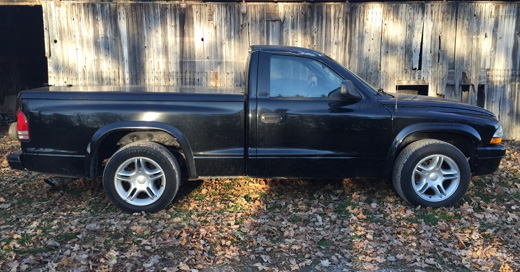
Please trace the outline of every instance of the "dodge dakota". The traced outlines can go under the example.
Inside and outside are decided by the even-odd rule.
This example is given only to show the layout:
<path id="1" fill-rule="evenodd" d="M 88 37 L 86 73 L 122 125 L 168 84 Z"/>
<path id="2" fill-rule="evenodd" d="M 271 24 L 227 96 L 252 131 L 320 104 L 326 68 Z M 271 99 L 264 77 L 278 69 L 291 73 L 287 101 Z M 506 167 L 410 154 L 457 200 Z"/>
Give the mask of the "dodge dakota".
<path id="1" fill-rule="evenodd" d="M 255 177 L 342 178 L 362 177 L 391 180 L 397 193 L 409 204 L 436 207 L 453 205 L 462 198 L 468 187 L 472 175 L 483 175 L 495 172 L 505 152 L 502 142 L 502 129 L 495 115 L 482 108 L 437 98 L 414 95 L 393 95 L 376 90 L 353 73 L 322 53 L 304 48 L 272 46 L 251 46 L 244 88 L 233 88 L 145 86 L 101 87 L 46 87 L 20 93 L 16 130 L 22 149 L 9 155 L 8 162 L 13 169 L 24 169 L 65 177 L 102 177 L 104 190 L 114 205 L 126 212 L 156 212 L 166 207 L 174 198 L 183 180 L 207 177 L 249 176 Z"/>

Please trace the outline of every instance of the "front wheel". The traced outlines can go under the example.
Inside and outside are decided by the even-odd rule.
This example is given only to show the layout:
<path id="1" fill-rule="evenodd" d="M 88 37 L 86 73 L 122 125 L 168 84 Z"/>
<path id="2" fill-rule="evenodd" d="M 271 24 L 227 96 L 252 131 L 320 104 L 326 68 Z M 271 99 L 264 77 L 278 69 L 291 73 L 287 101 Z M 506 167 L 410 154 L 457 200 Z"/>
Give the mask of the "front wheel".
<path id="1" fill-rule="evenodd" d="M 118 150 L 108 161 L 103 174 L 103 183 L 107 196 L 117 207 L 126 212 L 132 213 L 144 211 L 147 212 L 156 212 L 164 208 L 171 203 L 178 190 L 180 181 L 180 168 L 175 158 L 170 151 L 163 146 L 153 142 L 139 141 L 127 145 Z"/>
<path id="2" fill-rule="evenodd" d="M 413 205 L 417 205 L 433 207 L 451 206 L 458 202 L 464 195 L 469 185 L 470 179 L 470 169 L 468 161 L 462 152 L 454 146 L 448 143 L 437 140 L 429 139 L 415 142 L 406 147 L 399 155 L 395 162 L 393 172 L 393 185 L 399 195 L 407 202 Z"/>

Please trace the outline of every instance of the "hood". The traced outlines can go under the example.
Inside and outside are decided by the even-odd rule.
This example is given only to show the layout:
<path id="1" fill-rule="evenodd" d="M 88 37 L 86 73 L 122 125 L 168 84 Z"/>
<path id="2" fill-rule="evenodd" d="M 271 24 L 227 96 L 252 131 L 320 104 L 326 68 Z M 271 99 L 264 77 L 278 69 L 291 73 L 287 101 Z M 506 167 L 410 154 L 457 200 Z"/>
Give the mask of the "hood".
<path id="1" fill-rule="evenodd" d="M 390 95 L 385 95 L 379 98 L 381 103 L 387 107 L 391 111 L 395 110 L 396 100 L 397 98 L 397 111 L 401 108 L 405 108 L 409 109 L 414 108 L 419 108 L 422 110 L 431 110 L 439 112 L 488 118 L 496 120 L 496 116 L 491 112 L 483 108 L 456 101 L 440 98 L 418 95 L 399 94 L 398 96 Z"/>

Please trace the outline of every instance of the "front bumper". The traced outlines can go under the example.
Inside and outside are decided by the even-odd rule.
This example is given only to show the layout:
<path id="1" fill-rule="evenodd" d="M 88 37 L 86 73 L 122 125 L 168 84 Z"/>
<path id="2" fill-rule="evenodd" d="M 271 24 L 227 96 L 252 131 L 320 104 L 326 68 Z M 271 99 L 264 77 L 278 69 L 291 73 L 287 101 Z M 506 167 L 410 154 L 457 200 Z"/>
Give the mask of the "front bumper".
<path id="1" fill-rule="evenodd" d="M 474 175 L 483 175 L 490 174 L 494 172 L 498 169 L 501 159 L 505 156 L 506 150 L 505 146 L 501 145 L 495 145 L 489 146 L 477 147 L 475 156 L 475 160 L 473 164 L 472 171 Z"/>
<path id="2" fill-rule="evenodd" d="M 23 170 L 25 169 L 23 165 L 21 157 L 22 157 L 22 151 L 17 151 L 8 155 L 7 158 L 9 166 L 13 169 L 19 170 Z"/>

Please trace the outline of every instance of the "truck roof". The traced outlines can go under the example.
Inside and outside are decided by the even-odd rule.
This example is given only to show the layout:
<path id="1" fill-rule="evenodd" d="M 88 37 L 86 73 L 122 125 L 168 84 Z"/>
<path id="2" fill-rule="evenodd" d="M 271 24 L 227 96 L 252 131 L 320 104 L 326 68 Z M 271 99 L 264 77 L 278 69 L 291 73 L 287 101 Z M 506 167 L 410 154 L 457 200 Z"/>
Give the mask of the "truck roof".
<path id="1" fill-rule="evenodd" d="M 252 45 L 251 48 L 252 51 L 259 51 L 273 53 L 284 53 L 300 55 L 305 55 L 315 57 L 320 57 L 324 56 L 324 54 L 317 51 L 305 48 L 288 46 L 284 46 L 264 45 Z"/>

